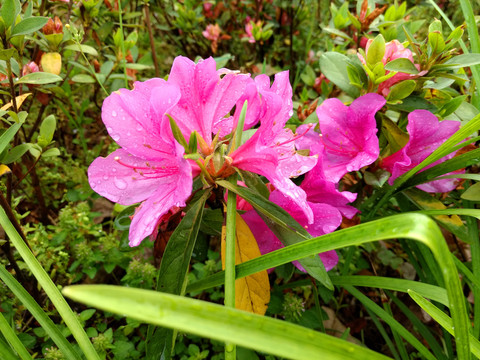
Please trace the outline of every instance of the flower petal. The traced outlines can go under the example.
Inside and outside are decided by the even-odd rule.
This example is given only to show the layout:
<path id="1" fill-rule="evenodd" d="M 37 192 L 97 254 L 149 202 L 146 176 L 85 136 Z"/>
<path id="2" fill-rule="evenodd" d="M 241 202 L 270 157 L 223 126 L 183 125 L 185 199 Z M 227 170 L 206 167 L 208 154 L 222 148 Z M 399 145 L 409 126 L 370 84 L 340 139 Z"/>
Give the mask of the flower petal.
<path id="1" fill-rule="evenodd" d="M 159 219 L 170 210 L 173 206 L 182 207 L 186 206 L 185 202 L 191 194 L 192 188 L 192 178 L 187 169 L 185 168 L 175 176 L 170 178 L 160 185 L 155 191 L 146 201 L 142 203 L 137 211 L 134 215 L 130 228 L 129 237 L 129 246 L 136 246 L 154 231 Z"/>
<path id="2" fill-rule="evenodd" d="M 131 205 L 143 201 L 151 196 L 160 187 L 165 183 L 175 181 L 180 175 L 189 174 L 191 180 L 191 168 L 188 162 L 183 159 L 167 158 L 160 161 L 148 161 L 134 156 L 122 149 L 118 149 L 105 158 L 99 157 L 93 161 L 88 170 L 88 177 L 90 185 L 94 191 L 112 201 L 124 205 Z"/>
<path id="3" fill-rule="evenodd" d="M 147 159 L 158 160 L 170 155 L 176 150 L 174 137 L 165 137 L 162 125 L 165 121 L 163 114 L 178 101 L 180 94 L 178 90 L 161 79 L 153 79 L 143 83 L 136 82 L 134 90 L 121 89 L 105 99 L 102 108 L 102 119 L 111 137 L 125 150 L 133 155 Z M 161 92 L 164 97 L 164 101 L 170 104 L 156 110 L 150 100 L 151 92 Z"/>

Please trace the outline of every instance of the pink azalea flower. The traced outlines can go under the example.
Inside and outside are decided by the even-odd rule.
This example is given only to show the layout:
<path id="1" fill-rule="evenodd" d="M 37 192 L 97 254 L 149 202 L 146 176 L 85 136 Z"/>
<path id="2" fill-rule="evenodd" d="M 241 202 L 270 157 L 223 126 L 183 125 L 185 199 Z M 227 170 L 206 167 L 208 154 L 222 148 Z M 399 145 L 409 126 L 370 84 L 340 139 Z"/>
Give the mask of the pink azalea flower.
<path id="1" fill-rule="evenodd" d="M 211 58 L 195 63 L 185 57 L 177 57 L 174 62 L 168 80 L 154 79 L 142 83 L 136 82 L 133 90 L 122 89 L 109 96 L 103 103 L 102 118 L 111 137 L 122 147 L 105 158 L 97 158 L 90 166 L 88 172 L 90 185 L 96 192 L 112 201 L 125 205 L 141 203 L 132 220 L 129 237 L 131 246 L 135 246 L 153 232 L 160 219 L 173 207 L 184 207 L 192 189 L 193 177 L 199 174 L 200 168 L 195 162 L 184 158 L 185 149 L 173 138 L 167 114 L 173 118 L 186 140 L 195 131 L 199 137 L 199 152 L 208 177 L 214 180 L 228 177 L 236 171 L 233 167 L 263 175 L 273 183 L 277 189 L 290 198 L 303 209 L 309 221 L 313 221 L 313 214 L 306 201 L 306 193 L 287 177 L 293 173 L 297 174 L 310 170 L 316 163 L 315 157 L 303 157 L 297 160 L 297 167 L 291 166 L 289 157 L 296 157 L 296 153 L 283 153 L 285 145 L 294 146 L 293 134 L 287 135 L 283 128 L 292 111 L 291 90 L 287 73 L 277 74 L 273 85 L 263 84 L 261 110 L 256 110 L 261 122 L 260 128 L 248 141 L 228 156 L 221 157 L 220 161 L 214 156 L 220 145 L 212 140 L 216 132 L 221 136 L 221 123 L 230 118 L 233 123 L 239 120 L 230 113 L 244 93 L 250 79 L 248 75 L 222 70 L 217 71 L 215 61 Z"/>
<path id="2" fill-rule="evenodd" d="M 385 65 L 391 61 L 400 58 L 405 58 L 409 60 L 414 64 L 418 71 L 420 69 L 420 65 L 414 63 L 413 55 L 410 49 L 406 49 L 398 40 L 394 40 L 385 44 L 385 53 L 381 62 Z M 426 70 L 416 75 L 398 72 L 397 74 L 383 82 L 379 84 L 378 93 L 386 96 L 389 94 L 391 86 L 403 80 L 414 78 L 425 74 Z M 370 46 L 374 39 L 368 39 L 365 49 L 367 54 Z M 362 63 L 366 64 L 365 60 L 361 54 L 357 54 Z M 390 71 L 386 70 L 387 75 Z"/>
<path id="3" fill-rule="evenodd" d="M 424 110 L 415 110 L 408 115 L 408 121 L 407 130 L 410 136 L 407 144 L 401 149 L 395 153 L 383 159 L 380 165 L 392 174 L 389 180 L 391 186 L 396 178 L 413 168 L 425 159 L 447 139 L 459 129 L 460 125 L 459 121 L 444 120 L 440 122 L 431 112 Z M 456 188 L 458 179 L 441 179 L 417 186 L 419 188 L 427 192 L 447 192 Z M 440 163 L 453 157 L 456 153 L 452 153 L 440 159 L 426 168 L 428 168 Z"/>
<path id="4" fill-rule="evenodd" d="M 251 43 L 255 43 L 256 41 L 253 35 L 252 30 L 253 32 L 253 27 L 255 23 L 249 18 L 251 17 L 247 17 L 246 20 L 245 31 L 247 39 L 248 37 L 248 42 Z"/>
<path id="5" fill-rule="evenodd" d="M 216 42 L 219 40 L 221 32 L 221 29 L 218 24 L 212 25 L 214 24 L 208 24 L 206 28 L 202 33 L 203 36 L 207 39 L 211 41 Z"/>
<path id="6" fill-rule="evenodd" d="M 166 113 L 179 101 L 180 93 L 177 88 L 168 84 L 163 79 L 153 79 L 142 83 L 137 81 L 133 91 L 123 89 L 113 93 L 104 101 L 102 109 L 102 119 L 110 136 L 122 147 L 105 158 L 99 157 L 90 166 L 88 170 L 89 182 L 93 190 L 110 200 L 125 205 L 131 205 L 142 201 L 141 206 L 137 209 L 130 228 L 130 246 L 138 246 L 142 240 L 153 232 L 158 220 L 174 206 L 183 207 L 192 190 L 192 169 L 187 160 L 183 159 L 184 150 L 173 138 Z"/>
<path id="7" fill-rule="evenodd" d="M 323 159 L 323 170 L 327 180 L 337 183 L 347 172 L 356 171 L 372 163 L 378 158 L 379 152 L 375 115 L 384 105 L 386 101 L 381 95 L 370 93 L 355 99 L 350 106 L 346 106 L 339 100 L 334 98 L 325 100 L 316 110 L 319 119 L 320 133 L 318 146 L 323 146 L 323 152 L 319 149 L 317 153 L 322 153 Z"/>

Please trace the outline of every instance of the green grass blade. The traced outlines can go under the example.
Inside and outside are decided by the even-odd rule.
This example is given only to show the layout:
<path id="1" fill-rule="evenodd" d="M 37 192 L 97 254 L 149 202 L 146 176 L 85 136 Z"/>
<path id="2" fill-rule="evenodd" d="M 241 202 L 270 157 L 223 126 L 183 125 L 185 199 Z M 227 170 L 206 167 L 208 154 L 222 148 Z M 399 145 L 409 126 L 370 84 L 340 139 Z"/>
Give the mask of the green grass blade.
<path id="1" fill-rule="evenodd" d="M 449 333 L 454 336 L 454 329 L 452 319 L 442 311 L 434 305 L 413 290 L 410 290 L 408 293 L 415 302 Z M 480 342 L 469 333 L 469 338 L 471 346 L 471 350 L 474 355 L 478 358 L 480 358 Z"/>
<path id="2" fill-rule="evenodd" d="M 0 224 L 7 234 L 10 240 L 32 273 L 38 281 L 68 327 L 77 341 L 87 359 L 98 360 L 100 359 L 78 319 L 58 289 L 22 239 L 9 220 L 3 208 L 0 208 Z"/>
<path id="3" fill-rule="evenodd" d="M 458 359 L 468 359 L 470 355 L 468 334 L 470 328 L 463 294 L 455 265 L 451 257 L 450 252 L 438 227 L 434 221 L 425 215 L 408 213 L 384 218 L 344 229 L 283 248 L 249 261 L 237 266 L 237 278 L 247 276 L 256 272 L 319 253 L 340 248 L 381 240 L 404 238 L 416 240 L 428 246 L 431 250 L 442 272 L 449 300 L 449 305 L 455 325 Z M 223 280 L 223 271 L 187 288 L 187 292 L 220 285 Z"/>
<path id="4" fill-rule="evenodd" d="M 400 335 L 421 353 L 426 359 L 431 360 L 436 360 L 435 356 L 414 336 L 387 312 L 358 290 L 354 287 L 348 285 L 344 287 L 350 294 L 356 298 L 367 308 L 375 314 L 391 327 L 392 329 Z"/>
<path id="5" fill-rule="evenodd" d="M 348 358 L 353 358 L 360 360 L 388 359 L 387 357 L 365 348 L 334 337 L 283 321 L 225 307 L 220 305 L 178 296 L 140 289 L 103 285 L 78 285 L 64 288 L 63 293 L 74 300 L 100 308 L 107 311 L 128 316 L 138 320 L 172 328 L 225 342 L 231 342 L 249 348 L 287 358 L 308 360 L 322 358 L 322 360 L 342 360 Z"/>
<path id="6" fill-rule="evenodd" d="M 33 359 L 12 328 L 8 323 L 2 313 L 0 313 L 0 330 L 2 334 L 3 334 L 5 338 L 16 352 L 21 360 L 31 360 Z"/>
<path id="7" fill-rule="evenodd" d="M 16 279 L 6 270 L 4 266 L 0 266 L 0 278 L 35 318 L 41 326 L 47 333 L 62 352 L 67 359 L 74 359 L 78 358 L 78 354 L 70 343 L 65 337 L 54 323 L 37 303 Z"/>
<path id="8" fill-rule="evenodd" d="M 14 354 L 8 344 L 6 343 L 1 339 L 0 340 L 0 358 L 6 360 L 18 360 L 18 356 Z"/>
<path id="9" fill-rule="evenodd" d="M 427 326 L 419 319 L 417 315 L 412 312 L 400 299 L 387 290 L 386 293 L 387 295 L 411 322 L 420 335 L 425 341 L 429 346 L 431 350 L 437 358 L 439 360 L 448 360 L 442 348 Z"/>
<path id="10" fill-rule="evenodd" d="M 372 311 L 367 308 L 365 308 L 371 319 L 377 328 L 391 352 L 396 360 L 400 360 L 400 356 L 398 352 L 383 325 L 378 318 Z"/>
<path id="11" fill-rule="evenodd" d="M 436 301 L 444 305 L 448 306 L 448 298 L 446 290 L 443 288 L 429 284 L 409 280 L 375 276 L 365 276 L 356 275 L 352 276 L 331 276 L 332 284 L 339 286 L 344 286 L 349 285 L 354 286 L 371 287 L 380 289 L 404 292 L 406 293 L 410 288 L 427 298 Z"/>

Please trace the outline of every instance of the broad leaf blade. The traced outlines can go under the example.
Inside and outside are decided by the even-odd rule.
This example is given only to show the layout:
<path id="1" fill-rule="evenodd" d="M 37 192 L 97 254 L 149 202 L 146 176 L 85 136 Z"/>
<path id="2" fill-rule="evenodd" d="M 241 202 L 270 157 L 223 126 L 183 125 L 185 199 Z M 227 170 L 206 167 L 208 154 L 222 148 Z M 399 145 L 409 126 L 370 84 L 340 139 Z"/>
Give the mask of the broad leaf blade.
<path id="1" fill-rule="evenodd" d="M 46 17 L 41 17 L 37 16 L 35 17 L 30 17 L 23 20 L 18 23 L 14 28 L 11 35 L 12 37 L 14 36 L 25 35 L 30 34 L 40 29 L 48 22 L 48 18 Z"/>
<path id="2" fill-rule="evenodd" d="M 219 305 L 178 296 L 140 289 L 103 285 L 80 285 L 67 287 L 63 290 L 65 295 L 77 301 L 91 305 L 113 313 L 125 315 L 138 320 L 161 326 L 168 326 L 176 329 L 225 342 L 235 343 L 242 346 L 282 357 L 308 360 L 322 358 L 322 360 L 342 360 L 349 356 L 354 356 L 358 360 L 390 359 L 385 356 L 368 349 L 331 336 L 283 321 L 253 314 Z"/>
<path id="3" fill-rule="evenodd" d="M 201 223 L 204 208 L 206 200 L 210 194 L 210 191 L 206 191 L 202 196 L 190 209 L 172 234 L 165 249 L 159 271 L 157 283 L 157 291 L 178 295 L 185 295 L 186 278 L 193 250 Z M 150 359 L 159 359 L 163 356 L 164 359 L 170 359 L 175 337 L 172 330 L 164 328 L 158 328 L 153 331 L 147 345 L 147 357 Z"/>

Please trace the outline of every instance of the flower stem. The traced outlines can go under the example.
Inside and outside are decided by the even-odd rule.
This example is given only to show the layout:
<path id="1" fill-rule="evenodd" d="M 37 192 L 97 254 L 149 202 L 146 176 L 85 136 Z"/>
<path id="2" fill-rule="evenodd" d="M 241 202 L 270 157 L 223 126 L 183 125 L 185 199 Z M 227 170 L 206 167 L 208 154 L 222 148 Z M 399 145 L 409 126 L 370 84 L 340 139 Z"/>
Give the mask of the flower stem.
<path id="1" fill-rule="evenodd" d="M 226 224 L 226 234 L 225 238 L 226 244 L 225 249 L 225 306 L 235 308 L 235 261 L 236 239 L 236 193 L 229 191 L 227 199 Z M 231 343 L 226 343 L 225 348 L 225 360 L 236 360 L 236 346 Z M 237 181 L 237 174 L 233 174 L 229 179 L 230 182 L 236 185 Z"/>

